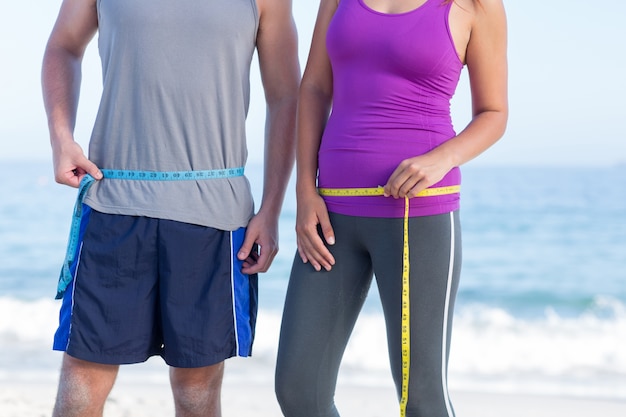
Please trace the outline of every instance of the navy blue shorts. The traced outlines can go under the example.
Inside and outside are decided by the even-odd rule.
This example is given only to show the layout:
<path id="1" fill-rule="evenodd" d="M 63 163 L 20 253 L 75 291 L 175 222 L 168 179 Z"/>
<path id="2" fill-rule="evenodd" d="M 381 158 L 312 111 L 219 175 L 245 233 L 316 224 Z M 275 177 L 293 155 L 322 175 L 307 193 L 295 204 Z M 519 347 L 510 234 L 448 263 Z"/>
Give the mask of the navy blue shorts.
<path id="1" fill-rule="evenodd" d="M 81 242 L 78 246 L 79 255 L 71 267 L 73 279 L 64 294 L 60 315 L 60 324 L 54 339 L 54 348 L 80 359 L 103 364 L 123 364 L 143 362 L 151 356 L 161 355 L 169 366 L 188 368 L 212 365 L 234 356 L 247 356 L 251 354 L 256 319 L 258 286 L 257 275 L 246 275 L 241 272 L 242 262 L 237 259 L 236 254 L 244 239 L 245 227 L 232 232 L 168 220 L 143 217 L 103 214 L 85 206 L 81 227 Z"/>

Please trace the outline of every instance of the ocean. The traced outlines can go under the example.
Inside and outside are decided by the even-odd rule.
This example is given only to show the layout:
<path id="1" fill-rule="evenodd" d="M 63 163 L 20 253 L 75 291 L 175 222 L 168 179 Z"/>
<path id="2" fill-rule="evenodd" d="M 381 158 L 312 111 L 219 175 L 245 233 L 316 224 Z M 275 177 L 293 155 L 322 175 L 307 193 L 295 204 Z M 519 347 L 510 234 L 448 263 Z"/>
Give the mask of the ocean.
<path id="1" fill-rule="evenodd" d="M 456 304 L 449 370 L 449 388 L 488 392 L 541 393 L 626 400 L 626 206 L 626 167 L 487 167 L 470 164 L 463 169 L 462 207 L 461 212 L 464 250 L 462 276 Z M 45 381 L 56 384 L 61 354 L 50 350 L 60 303 L 54 299 L 59 270 L 64 254 L 75 190 L 54 183 L 51 164 L 39 161 L 0 161 L 0 380 Z M 237 377 L 271 382 L 282 307 L 290 268 L 295 252 L 295 201 L 292 180 L 280 220 L 280 250 L 270 271 L 260 276 L 260 311 L 253 359 L 242 359 L 247 365 L 235 367 Z M 345 354 L 339 383 L 390 385 L 383 318 L 374 285 Z M 139 381 L 162 378 L 164 364 L 157 358 L 133 367 L 133 377 Z M 257 205 L 262 169 L 253 163 L 246 172 L 256 190 Z"/>

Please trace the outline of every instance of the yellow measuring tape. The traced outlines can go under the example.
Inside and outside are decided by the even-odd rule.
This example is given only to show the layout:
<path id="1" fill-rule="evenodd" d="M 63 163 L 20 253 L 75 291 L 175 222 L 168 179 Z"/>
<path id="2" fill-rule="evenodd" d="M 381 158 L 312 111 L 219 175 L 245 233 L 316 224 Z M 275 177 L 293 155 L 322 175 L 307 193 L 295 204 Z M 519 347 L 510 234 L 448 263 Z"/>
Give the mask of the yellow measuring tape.
<path id="1" fill-rule="evenodd" d="M 382 196 L 384 193 L 384 188 L 381 186 L 373 188 L 319 188 L 318 191 L 322 196 L 345 197 L 370 196 Z M 461 190 L 459 185 L 455 185 L 453 186 L 449 186 L 429 188 L 423 190 L 417 194 L 417 197 L 427 197 L 444 195 L 457 193 Z"/>
<path id="2" fill-rule="evenodd" d="M 409 198 L 405 196 L 405 201 L 403 235 L 403 259 L 402 282 L 401 319 L 402 381 L 400 405 L 400 416 L 405 417 L 408 399 L 408 395 L 410 362 L 410 319 L 409 274 L 410 270 L 409 261 L 408 226 L 409 212 Z M 318 192 L 323 196 L 346 197 L 371 196 L 380 196 L 384 195 L 384 188 L 380 186 L 373 188 L 319 188 Z M 416 197 L 426 197 L 444 195 L 457 193 L 461 190 L 459 185 L 451 186 L 429 188 L 422 190 Z"/>

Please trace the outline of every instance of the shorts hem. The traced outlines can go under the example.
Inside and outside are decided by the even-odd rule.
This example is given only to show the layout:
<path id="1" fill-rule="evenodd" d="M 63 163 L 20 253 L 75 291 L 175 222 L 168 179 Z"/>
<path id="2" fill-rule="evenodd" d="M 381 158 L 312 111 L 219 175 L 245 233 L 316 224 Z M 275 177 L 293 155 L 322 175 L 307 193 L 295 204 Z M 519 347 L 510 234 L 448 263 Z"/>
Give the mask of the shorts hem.
<path id="1" fill-rule="evenodd" d="M 195 358 L 167 357 L 161 352 L 157 352 L 146 355 L 105 355 L 98 353 L 77 351 L 74 349 L 67 349 L 53 346 L 53 350 L 64 352 L 74 358 L 89 362 L 107 365 L 124 365 L 144 363 L 149 359 L 156 356 L 161 357 L 168 366 L 179 368 L 199 368 L 217 364 L 234 357 L 248 357 L 252 354 L 240 355 L 233 350 L 222 353 L 218 353 Z"/>
<path id="2" fill-rule="evenodd" d="M 109 365 L 122 365 L 143 363 L 153 356 L 160 356 L 159 353 L 144 355 L 146 354 L 138 355 L 106 355 L 90 352 L 85 353 L 85 352 L 76 351 L 72 349 L 66 349 L 65 353 L 74 358 L 94 363 Z M 60 350 L 59 348 L 54 350 Z"/>
<path id="3" fill-rule="evenodd" d="M 179 368 L 199 368 L 214 365 L 222 362 L 228 359 L 239 356 L 234 352 L 229 352 L 225 354 L 218 354 L 210 356 L 206 356 L 201 358 L 195 358 L 191 359 L 187 358 L 179 359 L 181 358 L 167 358 L 163 357 L 163 359 L 167 365 L 172 367 Z"/>

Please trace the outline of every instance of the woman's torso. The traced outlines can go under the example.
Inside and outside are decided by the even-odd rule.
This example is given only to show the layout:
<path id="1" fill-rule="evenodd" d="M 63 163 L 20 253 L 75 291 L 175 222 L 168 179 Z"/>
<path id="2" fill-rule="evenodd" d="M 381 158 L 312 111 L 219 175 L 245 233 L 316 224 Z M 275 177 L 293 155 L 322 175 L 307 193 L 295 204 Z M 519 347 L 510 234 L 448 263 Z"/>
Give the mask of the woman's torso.
<path id="1" fill-rule="evenodd" d="M 386 14 L 373 10 L 361 0 L 341 0 L 327 32 L 327 47 L 333 73 L 333 109 L 324 132 L 319 154 L 319 186 L 325 188 L 374 187 L 385 184 L 393 171 L 402 160 L 426 153 L 455 135 L 450 114 L 450 101 L 455 91 L 463 65 L 457 54 L 450 31 L 448 20 L 451 4 L 443 5 L 441 0 L 429 0 L 414 10 L 397 14 Z M 342 197 L 325 197 L 329 210 L 342 214 L 381 217 L 402 217 L 404 213 L 404 201 L 381 197 L 346 198 Z M 458 209 L 459 194 L 442 196 L 415 198 L 411 200 L 411 216 L 438 214 Z M 460 171 L 457 167 L 451 171 L 434 187 L 460 184 Z"/>

